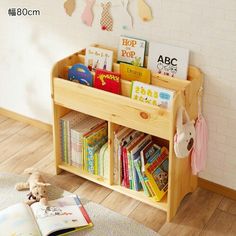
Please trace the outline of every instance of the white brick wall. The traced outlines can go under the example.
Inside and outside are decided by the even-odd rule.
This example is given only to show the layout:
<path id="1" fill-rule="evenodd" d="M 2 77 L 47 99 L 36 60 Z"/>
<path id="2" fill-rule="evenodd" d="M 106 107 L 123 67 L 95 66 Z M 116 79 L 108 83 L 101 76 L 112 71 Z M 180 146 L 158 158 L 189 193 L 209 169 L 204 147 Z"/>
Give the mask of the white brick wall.
<path id="1" fill-rule="evenodd" d="M 63 11 L 63 0 L 44 0 L 40 1 L 24 0 L 20 1 L 14 0 L 0 0 L 0 26 L 2 30 L 0 34 L 0 49 L 2 58 L 0 65 L 1 77 L 9 82 L 0 87 L 0 105 L 6 108 L 46 122 L 51 122 L 51 109 L 50 100 L 49 71 L 53 62 L 91 43 L 96 42 L 117 47 L 119 35 L 124 34 L 174 45 L 189 48 L 191 52 L 191 64 L 199 67 L 205 73 L 205 91 L 203 103 L 203 110 L 209 126 L 209 150 L 206 170 L 199 175 L 203 178 L 236 189 L 236 102 L 235 98 L 236 86 L 236 0 L 146 0 L 153 8 L 154 21 L 147 23 L 142 23 L 137 15 L 136 0 L 131 0 L 131 12 L 134 17 L 134 30 L 129 32 L 120 30 L 119 22 L 122 12 L 120 7 L 113 8 L 112 12 L 114 19 L 114 31 L 111 33 L 99 31 L 100 6 L 95 7 L 95 18 L 93 28 L 88 28 L 81 23 L 80 17 L 84 4 L 83 0 L 77 0 L 77 9 L 72 18 L 66 16 Z M 11 18 L 7 16 L 7 8 L 17 6 L 28 7 L 41 10 L 41 17 Z M 18 92 L 12 91 L 13 85 L 17 88 Z M 17 65 L 18 71 L 14 70 L 14 65 Z M 114 4 L 120 0 L 112 0 Z"/>

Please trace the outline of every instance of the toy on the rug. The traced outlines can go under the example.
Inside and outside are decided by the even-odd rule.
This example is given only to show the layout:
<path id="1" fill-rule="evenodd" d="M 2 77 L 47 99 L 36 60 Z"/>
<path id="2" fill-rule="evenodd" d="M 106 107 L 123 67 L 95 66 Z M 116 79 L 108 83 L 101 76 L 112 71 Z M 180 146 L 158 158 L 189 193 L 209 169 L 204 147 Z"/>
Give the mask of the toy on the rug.
<path id="1" fill-rule="evenodd" d="M 24 190 L 29 189 L 30 191 L 28 195 L 28 200 L 25 202 L 29 205 L 30 205 L 36 202 L 39 202 L 44 205 L 47 205 L 48 197 L 47 190 L 47 186 L 51 185 L 49 183 L 45 183 L 41 175 L 38 171 L 33 172 L 28 170 L 25 171 L 25 172 L 30 174 L 30 176 L 27 181 L 28 182 L 17 183 L 15 187 L 16 189 L 16 190 L 20 191 Z"/>

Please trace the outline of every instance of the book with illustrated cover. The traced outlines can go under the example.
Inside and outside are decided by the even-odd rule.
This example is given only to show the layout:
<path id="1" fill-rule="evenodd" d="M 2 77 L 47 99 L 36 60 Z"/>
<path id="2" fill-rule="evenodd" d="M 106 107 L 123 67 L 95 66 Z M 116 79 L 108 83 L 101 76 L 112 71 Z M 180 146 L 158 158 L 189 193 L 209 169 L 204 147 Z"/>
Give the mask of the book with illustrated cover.
<path id="1" fill-rule="evenodd" d="M 64 116 L 60 118 L 61 130 L 61 135 L 62 153 L 62 159 L 65 163 L 70 164 L 72 163 L 71 148 L 71 131 L 70 133 L 71 128 L 78 124 L 82 121 L 86 119 L 88 116 L 85 114 L 74 111 L 71 111 Z"/>
<path id="2" fill-rule="evenodd" d="M 151 83 L 151 71 L 145 68 L 143 68 L 136 66 L 128 64 L 122 63 L 120 63 L 120 68 L 121 78 L 125 80 L 132 81 L 137 81 L 149 84 Z"/>
<path id="3" fill-rule="evenodd" d="M 68 79 L 71 81 L 79 83 L 85 85 L 89 86 L 93 86 L 93 77 L 89 69 L 85 65 L 81 64 L 76 64 L 69 68 L 68 73 Z"/>
<path id="4" fill-rule="evenodd" d="M 30 206 L 24 203 L 19 203 L 11 206 L 1 211 L 0 212 L 0 232 L 6 235 L 30 235 L 35 236 L 68 235 L 77 231 L 92 227 L 93 225 L 86 211 L 77 195 L 71 195 L 55 200 L 49 201 L 47 206 L 42 205 L 38 202 L 33 204 Z"/>
<path id="5" fill-rule="evenodd" d="M 146 103 L 164 108 L 170 109 L 172 105 L 173 99 L 176 91 L 168 89 L 156 86 L 143 83 L 137 81 L 133 81 L 135 82 L 132 82 L 131 94 L 131 98 L 135 100 L 140 101 Z"/>
<path id="6" fill-rule="evenodd" d="M 86 47 L 85 64 L 89 69 L 90 71 L 94 71 L 97 69 L 101 69 L 105 70 L 112 71 L 113 59 L 113 51 L 105 49 L 94 47 L 88 47 L 87 49 Z"/>
<path id="7" fill-rule="evenodd" d="M 146 162 L 148 161 L 146 159 L 145 170 L 145 174 L 147 177 L 150 185 L 155 195 L 153 198 L 157 201 L 160 201 L 167 191 L 168 189 L 168 159 L 169 153 L 167 148 L 162 146 L 160 155 L 156 158 L 150 163 Z"/>
<path id="8" fill-rule="evenodd" d="M 168 45 L 159 43 L 151 42 L 149 46 L 149 49 L 148 64 L 147 68 L 151 70 L 153 74 L 161 74 L 185 80 L 187 79 L 188 66 L 189 62 L 189 50 L 187 49 L 182 48 Z"/>
<path id="9" fill-rule="evenodd" d="M 146 41 L 144 40 L 132 38 L 124 36 L 121 36 L 120 39 L 118 53 L 118 61 L 134 65 L 135 66 L 143 67 L 144 65 L 145 51 L 146 45 Z"/>
<path id="10" fill-rule="evenodd" d="M 83 139 L 86 134 L 91 131 L 97 128 L 100 124 L 104 123 L 104 120 L 99 119 L 99 118 L 88 116 L 87 115 L 87 119 L 84 120 L 73 127 L 72 127 L 70 131 L 71 133 L 71 148 L 72 164 L 74 165 L 78 165 L 83 166 L 84 162 L 83 161 Z"/>
<path id="11" fill-rule="evenodd" d="M 115 72 L 106 71 L 106 70 L 97 69 L 95 73 L 94 86 L 95 88 L 110 92 L 117 94 L 121 94 L 121 87 L 120 74 Z"/>

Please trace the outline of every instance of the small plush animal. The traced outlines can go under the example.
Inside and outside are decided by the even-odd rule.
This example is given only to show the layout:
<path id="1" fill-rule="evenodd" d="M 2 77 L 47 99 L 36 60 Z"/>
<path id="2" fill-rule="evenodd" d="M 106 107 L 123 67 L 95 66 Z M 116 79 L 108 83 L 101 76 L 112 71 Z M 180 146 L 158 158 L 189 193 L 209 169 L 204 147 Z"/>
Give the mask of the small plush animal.
<path id="1" fill-rule="evenodd" d="M 41 175 L 38 171 L 33 172 L 29 170 L 26 170 L 25 172 L 30 174 L 30 176 L 26 182 L 17 183 L 15 187 L 16 189 L 16 190 L 20 191 L 24 190 L 29 189 L 30 191 L 28 195 L 28 200 L 25 202 L 29 205 L 34 204 L 32 203 L 39 202 L 43 204 L 43 205 L 47 205 L 48 197 L 47 190 L 47 186 L 51 185 L 49 183 L 45 183 Z"/>

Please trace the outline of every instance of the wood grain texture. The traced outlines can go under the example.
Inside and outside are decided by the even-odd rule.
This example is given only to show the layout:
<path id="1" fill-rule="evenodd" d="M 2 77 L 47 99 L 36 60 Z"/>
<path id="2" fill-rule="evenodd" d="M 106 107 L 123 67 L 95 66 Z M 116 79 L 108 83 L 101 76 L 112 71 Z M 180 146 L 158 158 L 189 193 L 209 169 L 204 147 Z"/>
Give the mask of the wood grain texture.
<path id="1" fill-rule="evenodd" d="M 217 209 L 212 216 L 210 220 L 204 230 L 202 231 L 200 235 L 203 236 L 235 236 L 236 234 L 236 216 L 234 215 L 228 214 L 225 212 Z"/>
<path id="2" fill-rule="evenodd" d="M 0 142 L 6 139 L 19 131 L 27 126 L 27 124 L 10 119 L 6 119 L 1 122 L 0 123 Z"/>
<path id="3" fill-rule="evenodd" d="M 74 193 L 79 195 L 80 196 L 97 203 L 100 203 L 113 191 L 109 189 L 95 183 L 93 183 L 89 181 L 85 181 L 79 188 L 74 191 Z"/>
<path id="4" fill-rule="evenodd" d="M 0 123 L 8 119 L 8 118 L 2 115 L 0 115 Z"/>
<path id="5" fill-rule="evenodd" d="M 129 217 L 142 224 L 149 228 L 150 228 L 157 232 L 158 231 L 159 231 L 162 226 L 166 221 L 166 213 L 161 210 L 157 209 L 154 208 L 146 204 L 140 203 L 129 215 Z"/>
<path id="6" fill-rule="evenodd" d="M 236 201 L 233 200 L 228 198 L 224 197 L 219 206 L 218 205 L 218 209 L 219 209 L 230 214 L 232 214 L 236 216 Z"/>
<path id="7" fill-rule="evenodd" d="M 26 124 L 29 124 L 36 127 L 44 130 L 50 132 L 52 132 L 52 125 L 50 124 L 45 123 L 41 121 L 27 117 L 23 115 L 17 113 L 3 108 L 0 108 L 0 114 L 15 120 L 22 122 Z"/>
<path id="8" fill-rule="evenodd" d="M 101 204 L 102 205 L 121 214 L 126 216 L 130 215 L 133 210 L 138 206 L 139 202 L 129 197 L 125 196 L 122 194 L 113 191 Z"/>
<path id="9" fill-rule="evenodd" d="M 185 197 L 189 199 L 184 201 L 179 210 L 177 214 L 171 222 L 163 225 L 159 232 L 162 236 L 171 235 L 198 235 L 206 225 L 208 221 L 211 217 L 222 199 L 222 196 L 203 189 L 197 189 L 193 194 L 189 194 L 189 195 Z"/>
<path id="10" fill-rule="evenodd" d="M 208 189 L 209 190 L 223 195 L 227 197 L 236 201 L 236 190 L 231 189 L 226 187 L 209 181 L 201 178 L 198 178 L 198 186 L 202 188 Z"/>
<path id="11" fill-rule="evenodd" d="M 41 137 L 41 136 L 46 133 L 40 129 L 30 126 L 26 126 L 26 127 L 2 142 L 0 144 L 1 155 L 0 156 L 0 162 L 4 161 L 10 157 L 18 152 L 26 146 L 33 142 L 32 141 L 37 139 Z"/>
<path id="12" fill-rule="evenodd" d="M 39 161 L 45 156 L 49 154 L 51 152 L 52 146 L 52 135 L 48 133 L 46 133 L 39 138 L 34 141 L 33 141 L 24 148 L 1 163 L 0 170 L 1 171 L 13 172 L 19 174 L 23 172 L 24 170 L 24 166 L 32 166 Z M 23 163 L 20 166 L 19 163 Z"/>

